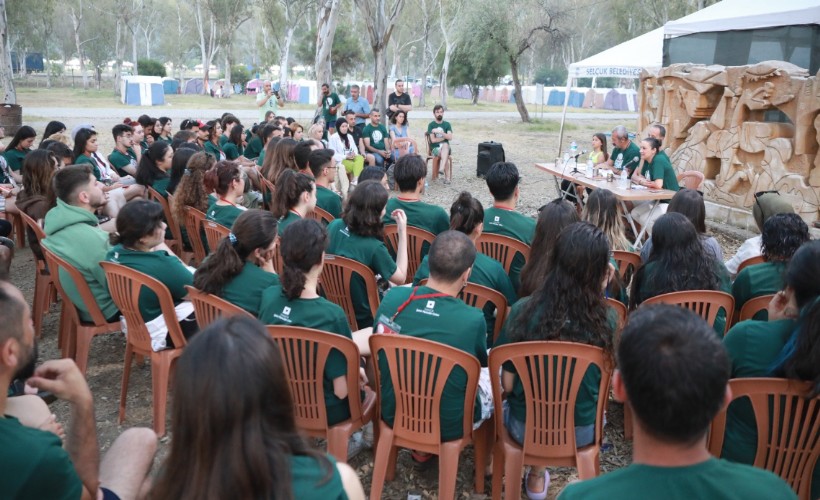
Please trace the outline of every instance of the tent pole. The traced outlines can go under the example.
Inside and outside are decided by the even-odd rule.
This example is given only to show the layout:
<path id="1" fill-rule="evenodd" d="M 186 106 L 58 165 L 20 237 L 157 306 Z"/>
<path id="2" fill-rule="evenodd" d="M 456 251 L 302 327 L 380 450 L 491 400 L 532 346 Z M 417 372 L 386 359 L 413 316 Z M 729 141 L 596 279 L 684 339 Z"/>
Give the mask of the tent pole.
<path id="1" fill-rule="evenodd" d="M 561 156 L 564 127 L 568 104 L 571 85 L 573 78 L 569 73 L 568 76 L 562 115 L 561 120 L 559 131 L 558 146 L 558 151 L 556 157 L 560 157 Z"/>

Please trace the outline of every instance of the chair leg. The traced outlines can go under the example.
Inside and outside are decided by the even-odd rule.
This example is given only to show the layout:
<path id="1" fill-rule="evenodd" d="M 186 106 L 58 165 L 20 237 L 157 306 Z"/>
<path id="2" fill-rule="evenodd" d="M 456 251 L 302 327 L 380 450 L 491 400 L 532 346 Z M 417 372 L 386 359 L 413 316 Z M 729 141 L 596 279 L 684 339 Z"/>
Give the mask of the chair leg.
<path id="1" fill-rule="evenodd" d="M 441 453 L 439 457 L 439 499 L 446 500 L 455 499 L 456 480 L 458 469 L 459 457 L 461 449 L 457 444 L 448 442 L 442 443 L 440 447 Z M 483 465 L 476 463 L 476 467 L 483 467 Z"/>
<path id="2" fill-rule="evenodd" d="M 399 448 L 394 446 L 391 449 L 388 461 L 388 464 L 386 478 L 389 481 L 393 481 L 395 478 L 395 474 L 397 462 L 397 457 Z"/>
<path id="3" fill-rule="evenodd" d="M 624 426 L 624 438 L 627 440 L 633 440 L 633 417 L 631 409 L 628 404 L 624 404 L 623 416 Z"/>
<path id="4" fill-rule="evenodd" d="M 504 467 L 505 471 L 504 484 L 504 498 L 511 499 L 519 499 L 521 495 L 521 491 L 523 462 L 523 453 L 507 453 L 505 457 Z"/>
<path id="5" fill-rule="evenodd" d="M 85 376 L 87 369 L 88 361 L 91 341 L 94 335 L 90 329 L 78 326 L 76 330 L 76 337 L 75 346 L 76 344 L 75 359 L 76 363 L 81 373 Z"/>
<path id="6" fill-rule="evenodd" d="M 38 339 L 41 338 L 42 332 L 42 325 L 43 317 L 48 307 L 48 278 L 42 274 L 38 269 L 36 272 L 34 297 L 33 304 L 33 309 L 32 313 L 35 332 Z"/>
<path id="7" fill-rule="evenodd" d="M 502 484 L 504 469 L 504 459 L 503 444 L 499 441 L 497 441 L 493 449 L 493 465 L 492 488 L 492 500 L 501 500 L 502 490 L 503 482 Z"/>
<path id="8" fill-rule="evenodd" d="M 173 358 L 157 355 L 159 356 L 152 356 L 152 377 L 154 430 L 159 437 L 165 436 L 165 421 L 167 401 L 167 396 L 170 373 L 170 368 Z"/>
<path id="9" fill-rule="evenodd" d="M 475 493 L 484 494 L 485 471 L 487 460 L 492 450 L 492 441 L 494 425 L 493 417 L 481 424 L 478 430 L 474 430 L 474 441 L 475 473 Z"/>
<path id="10" fill-rule="evenodd" d="M 582 480 L 590 479 L 598 476 L 600 468 L 599 463 L 599 446 L 594 444 L 576 452 L 576 456 L 579 479 Z"/>
<path id="11" fill-rule="evenodd" d="M 389 456 L 393 450 L 393 430 L 379 420 L 378 425 L 381 427 L 380 438 L 377 445 L 372 476 L 370 498 L 377 499 L 381 498 L 387 470 L 388 468 Z"/>
<path id="12" fill-rule="evenodd" d="M 133 355 L 133 350 L 130 344 L 126 346 L 124 369 L 122 380 L 119 414 L 119 423 L 122 424 L 125 418 L 126 404 L 127 394 L 131 368 Z"/>
<path id="13" fill-rule="evenodd" d="M 348 442 L 351 435 L 351 426 L 343 426 L 335 426 L 328 429 L 327 438 L 327 452 L 335 458 L 338 462 L 347 463 Z"/>

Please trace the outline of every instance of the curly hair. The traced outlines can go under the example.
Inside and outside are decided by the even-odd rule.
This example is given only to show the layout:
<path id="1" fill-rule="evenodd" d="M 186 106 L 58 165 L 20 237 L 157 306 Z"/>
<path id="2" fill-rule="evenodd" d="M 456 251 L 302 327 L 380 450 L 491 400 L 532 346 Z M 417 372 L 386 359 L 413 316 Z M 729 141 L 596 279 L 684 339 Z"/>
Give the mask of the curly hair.
<path id="1" fill-rule="evenodd" d="M 384 224 L 382 218 L 382 214 L 388 199 L 388 192 L 378 181 L 369 180 L 359 184 L 353 191 L 341 216 L 351 233 L 365 237 L 373 237 L 383 239 Z"/>
<path id="2" fill-rule="evenodd" d="M 799 215 L 791 213 L 789 214 L 776 214 L 765 221 L 763 228 L 761 242 L 762 255 L 769 262 L 780 261 L 784 262 L 789 261 L 796 251 L 806 242 L 810 239 L 808 226 Z"/>
<path id="3" fill-rule="evenodd" d="M 217 159 L 203 151 L 194 154 L 188 161 L 185 174 L 180 181 L 175 191 L 172 207 L 173 217 L 181 227 L 184 227 L 185 217 L 185 207 L 190 206 L 204 212 L 208 209 L 208 191 L 205 189 L 204 180 L 205 173 L 215 165 Z"/>

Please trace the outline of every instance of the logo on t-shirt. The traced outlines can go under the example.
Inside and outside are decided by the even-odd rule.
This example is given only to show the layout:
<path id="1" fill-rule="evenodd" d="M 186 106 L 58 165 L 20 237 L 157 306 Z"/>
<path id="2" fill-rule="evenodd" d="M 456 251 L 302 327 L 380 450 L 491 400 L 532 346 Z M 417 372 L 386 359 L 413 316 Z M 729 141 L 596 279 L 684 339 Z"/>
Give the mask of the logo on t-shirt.
<path id="1" fill-rule="evenodd" d="M 327 107 L 331 107 L 333 105 L 333 101 L 332 97 L 327 97 L 326 99 L 326 103 Z"/>
<path id="2" fill-rule="evenodd" d="M 614 166 L 615 168 L 620 170 L 623 163 L 623 153 L 619 153 L 617 157 L 614 162 Z"/>
<path id="3" fill-rule="evenodd" d="M 285 306 L 282 311 L 281 314 L 274 314 L 274 317 L 278 319 L 287 323 L 292 323 L 292 322 L 289 317 L 290 311 L 291 313 L 291 309 L 289 306 Z"/>
<path id="4" fill-rule="evenodd" d="M 439 314 L 436 313 L 434 309 L 435 307 L 435 301 L 433 300 L 428 300 L 424 309 L 418 309 L 415 311 L 423 314 L 432 316 L 439 317 Z"/>
<path id="5" fill-rule="evenodd" d="M 383 137 L 383 136 L 380 130 L 377 129 L 372 132 L 371 137 L 372 141 L 377 143 L 382 141 Z"/>

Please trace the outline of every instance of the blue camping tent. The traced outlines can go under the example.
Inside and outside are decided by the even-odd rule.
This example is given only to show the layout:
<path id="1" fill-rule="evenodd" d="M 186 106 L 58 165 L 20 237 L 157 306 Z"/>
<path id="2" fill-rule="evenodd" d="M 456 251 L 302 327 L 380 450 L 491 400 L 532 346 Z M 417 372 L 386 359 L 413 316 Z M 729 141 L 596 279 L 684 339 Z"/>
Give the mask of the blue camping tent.
<path id="1" fill-rule="evenodd" d="M 125 104 L 145 106 L 164 105 L 165 103 L 162 79 L 160 77 L 146 76 L 124 76 L 121 81 L 121 102 Z"/>

